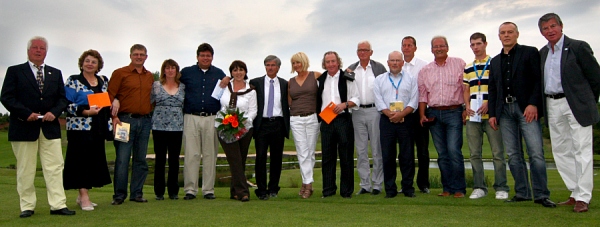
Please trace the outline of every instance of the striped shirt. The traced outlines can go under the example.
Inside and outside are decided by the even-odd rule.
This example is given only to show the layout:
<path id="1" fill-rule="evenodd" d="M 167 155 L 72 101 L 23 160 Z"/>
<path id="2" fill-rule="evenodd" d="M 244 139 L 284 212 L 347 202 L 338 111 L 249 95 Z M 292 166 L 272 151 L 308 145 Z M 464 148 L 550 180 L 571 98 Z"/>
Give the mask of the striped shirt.
<path id="1" fill-rule="evenodd" d="M 463 74 L 466 63 L 462 59 L 448 56 L 443 65 L 439 65 L 434 61 L 423 67 L 419 73 L 418 80 L 419 102 L 427 103 L 428 106 L 435 107 L 459 105 L 464 103 L 463 92 L 464 88 L 463 83 Z"/>
<path id="2" fill-rule="evenodd" d="M 464 78 L 463 80 L 464 84 L 469 86 L 470 99 L 476 99 L 478 94 L 482 95 L 483 100 L 484 104 L 488 102 L 488 95 L 489 73 L 489 62 L 486 69 L 485 66 L 488 61 L 492 57 L 488 56 L 481 60 L 474 60 L 474 62 L 467 65 L 464 70 Z M 482 115 L 482 119 L 488 119 L 489 115 L 487 114 Z M 473 63 L 475 63 L 477 73 L 474 71 Z M 477 76 L 477 74 L 482 78 L 480 80 Z M 485 70 L 482 74 L 482 70 L 485 68 Z M 472 111 L 477 111 L 476 109 Z"/>

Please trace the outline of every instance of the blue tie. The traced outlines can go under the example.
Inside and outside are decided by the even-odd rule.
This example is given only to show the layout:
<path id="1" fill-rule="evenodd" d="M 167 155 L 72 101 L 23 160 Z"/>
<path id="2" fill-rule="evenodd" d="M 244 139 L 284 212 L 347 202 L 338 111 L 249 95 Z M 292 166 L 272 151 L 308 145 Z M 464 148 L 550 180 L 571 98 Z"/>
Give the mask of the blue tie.
<path id="1" fill-rule="evenodd" d="M 270 80 L 269 93 L 268 100 L 267 113 L 267 117 L 270 118 L 273 116 L 274 98 L 274 80 L 272 79 Z"/>

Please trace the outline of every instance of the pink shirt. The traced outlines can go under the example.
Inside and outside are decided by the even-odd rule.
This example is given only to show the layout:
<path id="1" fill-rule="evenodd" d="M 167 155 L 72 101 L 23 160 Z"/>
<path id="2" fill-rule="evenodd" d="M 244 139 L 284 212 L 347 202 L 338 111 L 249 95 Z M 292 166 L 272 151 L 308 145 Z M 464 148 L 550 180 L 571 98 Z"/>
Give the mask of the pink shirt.
<path id="1" fill-rule="evenodd" d="M 463 76 L 465 63 L 462 59 L 453 57 L 448 57 L 443 65 L 439 65 L 434 61 L 423 67 L 419 73 L 418 80 L 419 102 L 427 103 L 428 106 L 435 107 L 459 105 L 464 103 L 463 92 Z"/>

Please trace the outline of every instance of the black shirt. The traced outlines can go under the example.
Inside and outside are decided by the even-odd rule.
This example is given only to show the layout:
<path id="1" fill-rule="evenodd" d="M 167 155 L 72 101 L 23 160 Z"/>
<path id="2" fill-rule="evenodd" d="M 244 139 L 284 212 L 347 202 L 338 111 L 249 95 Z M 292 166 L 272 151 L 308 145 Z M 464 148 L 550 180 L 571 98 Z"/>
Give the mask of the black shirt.
<path id="1" fill-rule="evenodd" d="M 508 54 L 505 54 L 503 50 L 501 52 L 501 63 L 503 91 L 504 97 L 502 97 L 503 99 L 510 95 L 513 96 L 515 95 L 512 92 L 512 85 L 511 80 L 513 76 L 512 68 L 514 59 L 514 57 L 516 50 L 516 44 L 509 52 Z"/>

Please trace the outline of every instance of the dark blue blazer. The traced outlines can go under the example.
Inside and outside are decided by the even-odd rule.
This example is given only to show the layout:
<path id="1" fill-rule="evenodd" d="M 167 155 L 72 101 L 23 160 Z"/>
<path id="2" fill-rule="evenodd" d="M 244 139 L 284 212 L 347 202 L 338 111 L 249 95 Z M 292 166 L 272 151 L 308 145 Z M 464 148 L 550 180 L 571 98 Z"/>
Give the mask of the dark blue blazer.
<path id="1" fill-rule="evenodd" d="M 38 139 L 41 129 L 44 135 L 48 139 L 54 139 L 61 138 L 61 131 L 58 119 L 68 104 L 65 94 L 63 78 L 60 70 L 47 65 L 44 68 L 44 87 L 42 92 L 39 91 L 38 84 L 28 62 L 26 63 L 9 67 L 6 74 L 0 97 L 2 103 L 10 113 L 10 124 L 8 137 L 9 141 L 34 141 Z M 51 122 L 43 122 L 39 120 L 28 123 L 27 118 L 34 112 L 43 115 L 49 111 L 57 118 Z"/>

